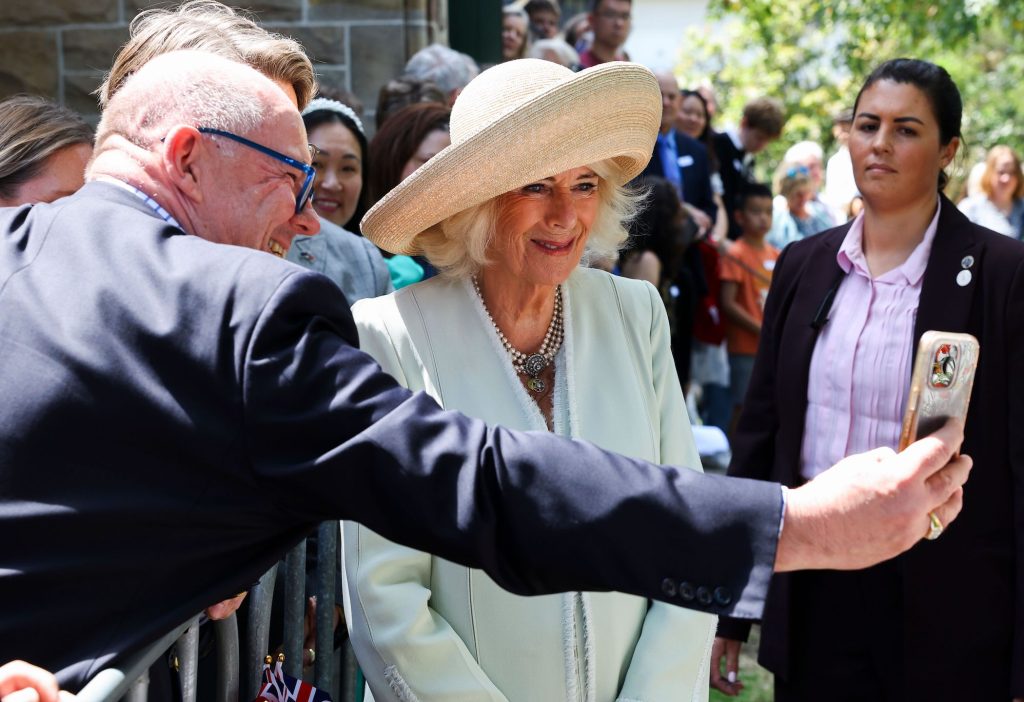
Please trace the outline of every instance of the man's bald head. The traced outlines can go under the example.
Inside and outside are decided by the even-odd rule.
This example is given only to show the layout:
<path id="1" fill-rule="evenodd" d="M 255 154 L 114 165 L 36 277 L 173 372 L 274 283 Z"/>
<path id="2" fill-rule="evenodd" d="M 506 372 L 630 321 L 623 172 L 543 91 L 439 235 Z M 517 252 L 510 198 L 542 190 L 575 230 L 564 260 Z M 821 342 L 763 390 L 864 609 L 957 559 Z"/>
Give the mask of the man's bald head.
<path id="1" fill-rule="evenodd" d="M 313 234 L 319 228 L 310 206 L 297 210 L 311 172 L 305 165 L 310 159 L 305 130 L 296 107 L 277 85 L 251 67 L 216 55 L 195 51 L 176 51 L 156 57 L 140 68 L 111 99 L 98 128 L 95 156 L 87 171 L 87 179 L 112 178 L 126 182 L 153 197 L 190 233 L 216 242 L 247 246 L 283 254 L 296 234 Z"/>
<path id="2" fill-rule="evenodd" d="M 97 151 L 101 151 L 110 136 L 116 134 L 143 148 L 148 148 L 164 137 L 173 125 L 205 126 L 243 134 L 253 133 L 270 114 L 294 109 L 282 92 L 265 76 L 243 64 L 200 51 L 177 51 L 155 57 L 129 78 L 107 106 L 97 130 Z"/>
<path id="3" fill-rule="evenodd" d="M 661 132 L 666 133 L 672 128 L 677 118 L 681 99 L 681 93 L 678 86 L 678 82 L 674 74 L 668 71 L 656 71 L 654 74 L 658 82 L 662 97 L 663 112 L 661 126 Z"/>

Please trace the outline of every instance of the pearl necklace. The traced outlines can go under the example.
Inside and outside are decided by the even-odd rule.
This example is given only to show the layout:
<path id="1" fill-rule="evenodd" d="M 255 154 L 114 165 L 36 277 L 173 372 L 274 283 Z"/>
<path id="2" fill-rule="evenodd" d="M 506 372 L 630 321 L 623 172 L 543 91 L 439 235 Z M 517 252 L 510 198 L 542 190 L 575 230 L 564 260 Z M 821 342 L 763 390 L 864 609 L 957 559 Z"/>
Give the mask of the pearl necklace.
<path id="1" fill-rule="evenodd" d="M 477 277 L 473 275 L 472 280 L 474 291 L 480 300 L 486 314 L 507 353 L 509 354 L 514 369 L 517 373 L 529 376 L 525 385 L 533 392 L 539 394 L 544 393 L 547 388 L 545 381 L 538 377 L 551 363 L 561 346 L 564 336 L 564 323 L 562 303 L 562 290 L 560 285 L 556 287 L 556 292 L 553 316 L 538 352 L 527 354 L 515 348 L 507 338 L 494 320 L 482 296 Z"/>

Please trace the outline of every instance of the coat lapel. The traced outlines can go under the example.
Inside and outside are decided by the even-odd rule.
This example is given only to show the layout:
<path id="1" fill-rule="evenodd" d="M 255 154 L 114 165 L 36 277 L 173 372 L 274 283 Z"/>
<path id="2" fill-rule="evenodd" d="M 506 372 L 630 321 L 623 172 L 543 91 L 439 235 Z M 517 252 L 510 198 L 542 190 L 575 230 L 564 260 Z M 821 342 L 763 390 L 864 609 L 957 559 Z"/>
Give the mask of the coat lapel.
<path id="1" fill-rule="evenodd" d="M 935 238 L 923 279 L 914 336 L 915 345 L 925 331 L 931 330 L 959 332 L 968 330 L 971 308 L 974 292 L 980 284 L 979 278 L 981 269 L 983 250 L 965 216 L 944 195 L 941 199 L 941 210 Z M 970 281 L 965 285 L 958 284 L 958 277 L 963 269 L 971 272 Z M 973 258 L 973 264 L 965 267 L 963 263 L 970 263 L 967 257 Z"/>
<path id="2" fill-rule="evenodd" d="M 782 303 L 789 308 L 785 315 L 786 321 L 778 331 L 782 337 L 777 341 L 778 357 L 776 363 L 778 370 L 776 395 L 779 415 L 791 417 L 797 420 L 778 436 L 779 448 L 777 464 L 788 466 L 790 484 L 799 484 L 802 480 L 799 474 L 801 443 L 807 407 L 807 386 L 811 359 L 817 338 L 830 313 L 830 304 L 825 303 L 826 299 L 833 296 L 844 275 L 836 260 L 837 252 L 849 229 L 849 224 L 818 235 L 807 243 L 815 249 L 804 261 L 801 270 L 795 271 L 796 280 L 792 284 L 771 293 L 785 295 L 789 298 Z"/>

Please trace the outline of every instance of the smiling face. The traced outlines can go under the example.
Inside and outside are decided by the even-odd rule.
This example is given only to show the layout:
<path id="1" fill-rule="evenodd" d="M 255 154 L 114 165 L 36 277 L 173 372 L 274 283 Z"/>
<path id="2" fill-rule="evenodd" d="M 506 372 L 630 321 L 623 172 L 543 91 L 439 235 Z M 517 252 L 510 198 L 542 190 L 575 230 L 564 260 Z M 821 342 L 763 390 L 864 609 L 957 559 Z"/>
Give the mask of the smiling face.
<path id="1" fill-rule="evenodd" d="M 220 135 L 204 134 L 199 137 L 203 143 L 209 166 L 208 196 L 204 196 L 196 221 L 202 223 L 203 231 L 198 233 L 209 240 L 259 249 L 284 257 L 295 236 L 315 234 L 320 228 L 309 204 L 299 213 L 295 212 L 297 196 L 301 190 L 305 175 L 302 171 L 280 160 Z M 306 164 L 310 161 L 304 128 L 297 112 L 292 108 L 265 120 L 261 128 L 242 136 Z"/>
<path id="2" fill-rule="evenodd" d="M 692 138 L 699 139 L 703 133 L 708 121 L 708 117 L 703 103 L 697 96 L 688 95 L 681 101 L 677 122 L 678 128 L 684 133 Z"/>
<path id="3" fill-rule="evenodd" d="M 959 142 L 955 136 L 946 146 L 940 143 L 939 126 L 931 103 L 926 94 L 914 85 L 880 79 L 861 93 L 848 146 L 853 164 L 855 179 L 867 207 L 889 209 L 920 202 L 935 197 L 938 173 L 952 160 Z"/>
<path id="4" fill-rule="evenodd" d="M 600 204 L 598 192 L 600 178 L 588 167 L 572 169 L 499 196 L 496 232 L 485 253 L 490 263 L 487 269 L 488 280 L 511 286 L 555 286 L 565 281 L 580 262 Z"/>
<path id="5" fill-rule="evenodd" d="M 353 217 L 362 188 L 362 166 L 363 156 L 360 145 L 354 134 L 345 126 L 336 122 L 327 122 L 314 127 L 309 135 L 310 143 L 318 149 L 313 164 L 317 172 L 314 187 L 313 207 L 320 216 L 342 227 Z"/>

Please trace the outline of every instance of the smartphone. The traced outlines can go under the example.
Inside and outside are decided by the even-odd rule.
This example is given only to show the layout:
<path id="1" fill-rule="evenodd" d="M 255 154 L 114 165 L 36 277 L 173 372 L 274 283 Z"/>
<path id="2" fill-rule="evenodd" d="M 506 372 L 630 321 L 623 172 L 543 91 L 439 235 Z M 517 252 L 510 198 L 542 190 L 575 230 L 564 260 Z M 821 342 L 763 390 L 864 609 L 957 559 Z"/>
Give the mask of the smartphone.
<path id="1" fill-rule="evenodd" d="M 971 334 L 933 331 L 927 331 L 922 336 L 919 343 L 912 374 L 907 405 L 903 421 L 899 445 L 900 451 L 918 439 L 935 432 L 951 417 L 966 419 L 980 348 L 979 342 Z"/>

